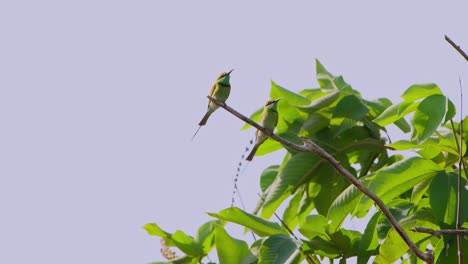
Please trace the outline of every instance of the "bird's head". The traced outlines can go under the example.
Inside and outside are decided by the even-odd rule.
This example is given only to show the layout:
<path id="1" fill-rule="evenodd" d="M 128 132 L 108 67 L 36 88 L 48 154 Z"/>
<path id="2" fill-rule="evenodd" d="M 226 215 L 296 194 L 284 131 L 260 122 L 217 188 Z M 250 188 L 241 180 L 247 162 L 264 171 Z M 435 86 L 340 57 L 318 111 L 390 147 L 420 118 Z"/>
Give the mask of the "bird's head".
<path id="1" fill-rule="evenodd" d="M 279 99 L 272 99 L 268 100 L 265 104 L 265 107 L 268 107 L 268 109 L 271 109 L 276 110 L 277 109 L 277 105 L 278 101 L 282 98 L 277 98 Z"/>
<path id="2" fill-rule="evenodd" d="M 230 86 L 230 75 L 233 70 L 233 69 L 228 72 L 224 72 L 219 75 L 217 79 L 217 83 L 218 83 L 225 86 Z"/>

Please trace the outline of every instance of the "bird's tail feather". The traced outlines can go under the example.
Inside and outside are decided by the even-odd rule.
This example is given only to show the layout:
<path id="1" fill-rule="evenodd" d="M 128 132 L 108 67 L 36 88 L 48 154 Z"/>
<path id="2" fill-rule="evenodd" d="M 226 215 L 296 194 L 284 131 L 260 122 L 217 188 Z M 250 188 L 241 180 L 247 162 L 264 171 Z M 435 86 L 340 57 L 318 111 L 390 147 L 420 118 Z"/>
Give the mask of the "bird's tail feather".
<path id="1" fill-rule="evenodd" d="M 212 113 L 212 111 L 208 111 L 199 123 L 199 126 L 203 126 L 206 125 L 208 119 Z"/>
<path id="2" fill-rule="evenodd" d="M 259 146 L 259 145 L 256 144 L 252 149 L 249 155 L 246 159 L 247 161 L 251 161 L 253 158 Z"/>

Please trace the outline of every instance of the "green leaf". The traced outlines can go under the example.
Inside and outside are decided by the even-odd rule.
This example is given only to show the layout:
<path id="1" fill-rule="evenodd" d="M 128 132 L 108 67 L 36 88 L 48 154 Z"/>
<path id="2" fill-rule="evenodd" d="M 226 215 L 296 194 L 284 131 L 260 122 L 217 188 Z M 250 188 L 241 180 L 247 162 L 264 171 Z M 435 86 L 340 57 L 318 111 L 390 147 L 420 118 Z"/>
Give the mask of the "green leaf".
<path id="1" fill-rule="evenodd" d="M 260 108 L 253 113 L 249 118 L 250 119 L 258 123 L 260 120 L 261 115 L 263 111 L 263 107 Z M 241 129 L 241 130 L 245 130 L 251 127 L 251 125 L 247 123 L 245 123 L 245 124 Z"/>
<path id="2" fill-rule="evenodd" d="M 306 106 L 298 106 L 297 108 L 302 111 L 311 114 L 315 112 L 335 104 L 341 96 L 341 93 L 336 91 L 337 92 L 332 92 L 325 94 L 325 95 L 314 100 L 310 105 Z"/>
<path id="3" fill-rule="evenodd" d="M 368 185 L 368 188 L 381 198 L 381 199 L 385 204 L 410 189 L 416 184 L 434 176 L 443 169 L 438 166 L 438 165 L 431 161 L 416 157 L 413 157 L 394 164 L 381 170 L 377 171 Z M 360 202 L 359 210 L 367 211 L 372 205 L 374 202 L 367 197 L 363 197 Z"/>
<path id="4" fill-rule="evenodd" d="M 317 113 L 312 113 L 312 115 L 311 113 L 306 121 L 305 119 L 302 129 L 308 132 L 309 135 L 312 135 L 325 128 L 329 126 L 330 119 L 325 117 L 321 114 Z"/>
<path id="5" fill-rule="evenodd" d="M 249 249 L 247 243 L 244 241 L 232 238 L 224 229 L 222 226 L 216 226 L 216 233 L 215 238 L 216 248 L 220 263 L 227 264 L 237 264 L 248 255 Z"/>
<path id="6" fill-rule="evenodd" d="M 357 262 L 359 264 L 364 264 L 368 263 L 369 257 L 374 255 L 375 251 L 378 247 L 380 245 L 377 233 L 377 226 L 378 220 L 382 214 L 381 212 L 376 212 L 372 217 L 367 224 L 359 246 L 359 252 Z"/>
<path id="7" fill-rule="evenodd" d="M 262 173 L 260 177 L 260 185 L 262 192 L 265 192 L 270 185 L 271 185 L 278 174 L 279 168 L 281 166 L 277 165 L 273 165 L 268 167 L 262 172 Z"/>
<path id="8" fill-rule="evenodd" d="M 419 103 L 407 102 L 405 101 L 398 104 L 393 105 L 389 107 L 373 120 L 375 123 L 381 126 L 385 126 L 396 122 L 407 122 L 405 121 L 398 121 L 400 120 L 405 116 L 416 110 L 417 106 L 418 108 Z"/>
<path id="9" fill-rule="evenodd" d="M 340 251 L 334 243 L 319 236 L 318 236 L 315 237 L 309 240 L 305 240 L 304 243 L 306 243 L 314 254 L 324 257 L 332 258 L 333 259 L 342 256 L 342 254 Z"/>
<path id="10" fill-rule="evenodd" d="M 369 108 L 365 105 L 363 103 L 359 98 L 354 95 L 349 95 L 341 99 L 337 105 L 334 112 L 334 118 L 338 118 L 340 117 L 352 119 L 358 121 L 362 120 L 366 115 L 369 111 Z"/>
<path id="11" fill-rule="evenodd" d="M 386 145 L 393 148 L 396 150 L 405 150 L 414 149 L 418 149 L 422 147 L 420 144 L 406 140 L 400 140 Z"/>
<path id="12" fill-rule="evenodd" d="M 201 247 L 202 246 L 198 244 L 193 237 L 187 235 L 183 232 L 179 230 L 178 230 L 173 234 L 172 235 L 172 239 L 174 243 L 181 251 L 190 256 L 196 257 L 200 257 L 204 256 L 203 251 Z"/>
<path id="13" fill-rule="evenodd" d="M 401 97 L 406 101 L 410 101 L 411 102 L 434 95 L 441 95 L 442 93 L 441 89 L 435 84 L 433 83 L 429 83 L 431 84 L 417 84 L 413 85 L 406 90 Z"/>
<path id="14" fill-rule="evenodd" d="M 432 209 L 437 222 L 444 228 L 454 228 L 456 220 L 456 212 L 458 179 L 458 175 L 455 173 L 450 173 L 440 172 L 434 177 L 428 190 L 430 203 Z M 461 188 L 461 203 L 465 205 L 468 204 L 468 192 L 465 188 Z M 461 206 L 460 216 L 463 222 L 465 221 L 468 215 L 468 208 L 465 206 Z M 462 185 L 466 187 L 466 180 L 462 179 Z"/>
<path id="15" fill-rule="evenodd" d="M 431 136 L 437 129 L 443 120 L 446 111 L 447 105 L 447 98 L 442 95 L 431 95 L 423 100 L 419 105 L 417 109 L 413 118 L 414 133 L 412 139 L 421 142 L 425 140 Z"/>
<path id="16" fill-rule="evenodd" d="M 378 196 L 379 196 L 384 203 L 387 203 L 396 197 L 407 191 L 418 183 L 434 176 L 443 169 L 431 161 L 416 157 L 413 157 L 393 164 L 380 170 L 369 176 L 361 178 L 360 181 Z M 348 214 L 366 214 L 369 209 L 373 204 L 372 200 L 362 194 L 357 188 L 352 185 L 342 192 L 332 204 L 330 207 L 327 218 L 331 221 L 330 230 L 337 230 L 341 225 Z"/>
<path id="17" fill-rule="evenodd" d="M 340 227 L 348 214 L 350 214 L 354 212 L 360 200 L 363 196 L 363 193 L 352 185 L 351 185 L 343 191 L 335 200 L 330 207 L 328 213 L 327 218 L 331 221 L 330 226 L 330 232 L 336 232 Z M 359 180 L 365 184 L 369 181 L 368 177 L 364 177 Z"/>
<path id="18" fill-rule="evenodd" d="M 433 179 L 429 178 L 421 182 L 414 186 L 414 187 L 411 194 L 411 202 L 414 204 L 418 204 L 428 189 L 432 180 Z"/>
<path id="19" fill-rule="evenodd" d="M 199 228 L 196 239 L 196 243 L 202 246 L 203 254 L 206 255 L 210 252 L 213 247 L 215 242 L 214 238 L 215 228 L 217 225 L 221 225 L 224 224 L 220 221 L 219 220 L 215 221 L 210 221 L 204 224 Z"/>
<path id="20" fill-rule="evenodd" d="M 175 246 L 171 238 L 171 234 L 163 230 L 155 223 L 149 223 L 145 225 L 142 228 L 147 231 L 148 234 L 152 236 L 158 236 L 162 238 L 167 246 Z"/>
<path id="21" fill-rule="evenodd" d="M 299 221 L 298 211 L 300 206 L 300 203 L 302 198 L 302 194 L 301 192 L 297 192 L 290 200 L 288 205 L 284 211 L 282 220 L 287 227 L 294 230 L 297 225 Z"/>
<path id="22" fill-rule="evenodd" d="M 289 258 L 296 250 L 297 246 L 293 239 L 286 235 L 274 235 L 266 239 L 263 243 L 260 249 L 259 264 L 281 264 L 286 262 Z"/>
<path id="23" fill-rule="evenodd" d="M 260 146 L 255 154 L 255 156 L 262 156 L 273 152 L 279 150 L 283 148 L 281 144 L 282 143 L 277 142 L 277 141 L 270 138 L 269 138 L 261 145 Z"/>
<path id="24" fill-rule="evenodd" d="M 280 97 L 283 101 L 284 100 L 293 105 L 298 105 L 298 106 L 310 104 L 310 100 L 308 98 L 301 95 L 293 92 L 276 84 L 275 82 L 271 81 L 270 99 L 271 98 L 275 99 Z"/>
<path id="25" fill-rule="evenodd" d="M 258 239 L 252 244 L 250 250 L 248 254 L 245 258 L 244 257 L 240 263 L 241 264 L 257 264 L 260 253 L 260 249 L 264 240 L 262 239 Z"/>
<path id="26" fill-rule="evenodd" d="M 328 238 L 328 235 L 326 231 L 326 226 L 328 226 L 328 219 L 325 217 L 321 215 L 309 215 L 306 219 L 304 223 L 301 223 L 299 230 L 300 233 L 309 239 L 311 239 L 316 236 L 320 236 Z"/>
<path id="27" fill-rule="evenodd" d="M 279 173 L 272 185 L 266 197 L 261 216 L 265 218 L 269 218 L 284 199 L 286 199 L 289 195 L 289 190 L 303 177 L 308 173 L 314 165 L 319 159 L 317 155 L 312 153 L 297 153 L 288 161 L 284 167 Z"/>
<path id="28" fill-rule="evenodd" d="M 386 238 L 380 247 L 379 254 L 375 259 L 374 263 L 380 264 L 384 264 L 393 263 L 406 253 L 409 249 L 407 245 L 403 240 L 399 234 L 393 229 L 391 229 Z M 418 226 L 437 230 L 438 226 L 429 221 L 427 221 L 424 219 L 413 219 L 413 220 L 402 222 L 401 226 L 410 237 L 414 243 L 418 243 L 431 237 L 431 235 L 423 233 L 416 232 L 412 232 L 411 228 Z"/>
<path id="29" fill-rule="evenodd" d="M 223 210 L 218 213 L 207 213 L 211 216 L 223 220 L 239 224 L 250 229 L 254 232 L 260 236 L 270 236 L 276 234 L 288 234 L 281 226 L 276 223 L 270 222 L 264 219 L 251 214 L 247 213 L 236 207 L 232 207 Z"/>
<path id="30" fill-rule="evenodd" d="M 342 254 L 343 258 L 347 258 L 351 257 L 359 255 L 358 254 L 359 247 L 360 241 L 362 236 L 360 232 L 352 230 L 341 229 L 336 232 L 331 234 L 330 233 L 331 240 L 339 249 Z"/>
<path id="31" fill-rule="evenodd" d="M 455 106 L 451 100 L 450 99 L 446 99 L 448 100 L 448 106 L 447 111 L 444 122 L 443 122 L 444 124 L 448 121 L 452 119 L 456 114 L 456 110 Z"/>

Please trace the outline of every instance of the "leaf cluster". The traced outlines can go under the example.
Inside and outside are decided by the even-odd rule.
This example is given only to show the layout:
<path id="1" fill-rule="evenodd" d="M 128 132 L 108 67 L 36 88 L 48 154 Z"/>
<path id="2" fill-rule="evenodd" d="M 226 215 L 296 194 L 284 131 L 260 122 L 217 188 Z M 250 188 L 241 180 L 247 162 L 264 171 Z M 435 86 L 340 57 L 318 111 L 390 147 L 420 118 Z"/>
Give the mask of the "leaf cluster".
<path id="1" fill-rule="evenodd" d="M 456 258 L 454 237 L 434 237 L 428 234 L 411 232 L 411 228 L 418 226 L 434 229 L 455 228 L 456 212 L 456 200 L 459 147 L 457 143 L 459 124 L 452 121 L 456 111 L 454 105 L 436 84 L 417 84 L 410 87 L 401 95 L 401 102 L 393 103 L 387 98 L 367 100 L 340 76 L 333 76 L 317 59 L 316 64 L 316 75 L 319 87 L 300 91 L 295 93 L 274 82 L 271 83 L 270 98 L 283 98 L 278 105 L 279 119 L 276 133 L 289 141 L 300 144 L 300 137 L 307 137 L 336 158 L 341 164 L 384 202 L 416 245 L 425 251 L 428 246 L 432 247 L 437 263 L 455 263 L 447 261 Z M 208 215 L 218 219 L 202 226 L 197 237 L 193 238 L 180 231 L 171 234 L 162 230 L 155 223 L 143 226 L 149 234 L 163 238 L 168 246 L 178 247 L 186 256 L 170 263 L 200 263 L 215 246 L 220 263 L 298 263 L 318 263 L 324 258 L 339 259 L 341 264 L 351 257 L 356 257 L 358 263 L 366 263 L 372 258 L 374 263 L 393 263 L 401 258 L 406 263 L 420 263 L 380 211 L 375 208 L 373 202 L 334 170 L 329 164 L 313 153 L 296 152 L 269 138 L 258 150 L 257 155 L 264 155 L 283 148 L 288 150 L 281 163 L 268 166 L 260 176 L 261 196 L 254 211 L 249 213 L 236 208 L 229 208 Z M 258 235 L 260 239 L 248 246 L 247 242 L 231 237 L 223 227 L 228 222 L 240 225 Z M 361 218 L 369 215 L 364 232 L 344 229 L 341 225 L 350 217 Z M 408 138 L 392 142 L 386 132 L 391 126 L 402 131 Z M 283 204 L 281 224 L 270 220 Z M 462 189 L 462 204 L 468 203 L 468 191 Z M 462 223 L 468 216 L 468 206 L 461 209 Z M 464 122 L 462 128 L 464 139 L 468 134 L 468 122 Z M 261 108 L 249 117 L 258 122 Z M 292 235 L 290 229 L 300 233 L 300 239 Z M 461 153 L 465 156 L 467 144 L 463 143 Z M 467 184 L 464 178 L 462 184 Z"/>

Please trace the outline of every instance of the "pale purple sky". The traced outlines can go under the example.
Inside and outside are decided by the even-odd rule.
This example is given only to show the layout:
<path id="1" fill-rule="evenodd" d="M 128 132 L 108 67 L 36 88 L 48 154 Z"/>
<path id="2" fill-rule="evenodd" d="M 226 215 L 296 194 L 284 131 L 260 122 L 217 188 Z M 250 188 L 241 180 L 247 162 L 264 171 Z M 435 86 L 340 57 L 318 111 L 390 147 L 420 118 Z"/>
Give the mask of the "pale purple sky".
<path id="1" fill-rule="evenodd" d="M 434 4 L 423 1 L 394 1 L 385 4 L 372 1 L 355 1 L 336 4 L 306 1 L 279 4 L 272 1 L 28 1 L 0 2 L 0 247 L 0 263 L 146 263 L 161 259 L 158 238 L 148 236 L 140 227 L 146 223 L 156 222 L 170 232 L 180 229 L 194 235 L 198 226 L 211 219 L 204 212 L 215 212 L 230 205 L 233 176 L 244 147 L 255 131 L 240 132 L 241 122 L 221 109 L 215 113 L 193 142 L 189 141 L 206 109 L 206 96 L 217 74 L 233 68 L 232 91 L 228 103 L 243 113 L 249 114 L 261 106 L 268 97 L 270 79 L 291 90 L 317 87 L 314 58 L 318 58 L 332 73 L 340 74 L 367 98 L 388 97 L 395 101 L 404 90 L 414 83 L 436 82 L 457 103 L 458 75 L 468 88 L 468 64 L 442 39 L 445 33 L 468 51 L 468 3 L 461 1 Z M 259 173 L 268 165 L 278 163 L 282 152 L 255 159 L 240 179 L 240 187 L 249 210 L 253 208 L 257 200 Z"/>

